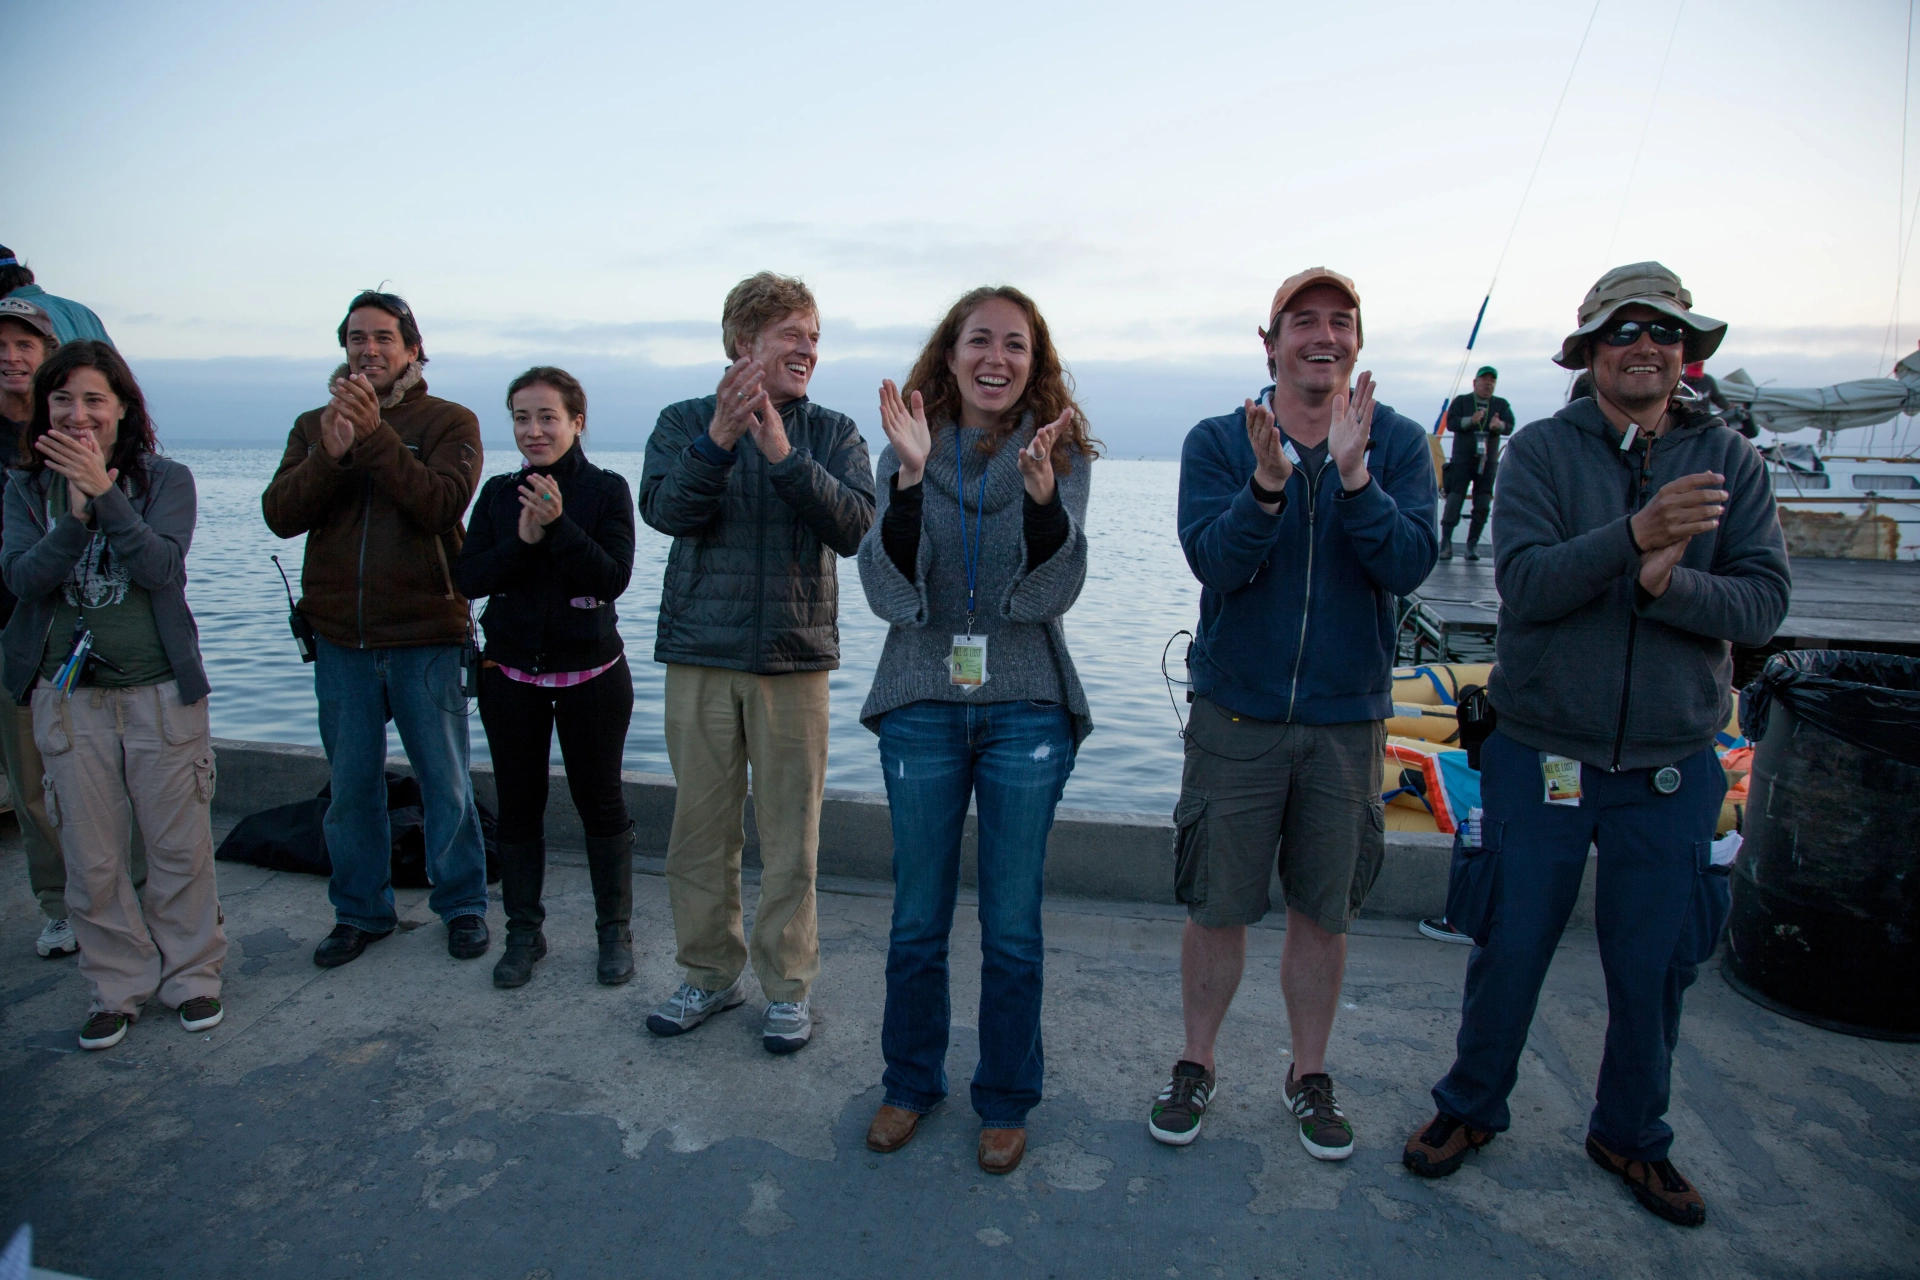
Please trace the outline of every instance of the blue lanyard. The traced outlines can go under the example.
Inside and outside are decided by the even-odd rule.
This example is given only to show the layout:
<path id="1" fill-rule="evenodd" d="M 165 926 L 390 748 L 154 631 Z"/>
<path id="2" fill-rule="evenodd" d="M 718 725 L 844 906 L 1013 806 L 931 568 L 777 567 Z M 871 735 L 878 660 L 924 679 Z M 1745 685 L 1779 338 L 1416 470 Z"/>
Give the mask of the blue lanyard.
<path id="1" fill-rule="evenodd" d="M 964 455 L 961 445 L 961 428 L 956 424 L 954 431 L 956 446 L 956 485 L 959 495 L 963 564 L 967 587 L 967 636 L 971 638 L 980 558 L 980 540 L 984 522 L 984 502 L 990 463 L 983 465 L 973 542 L 970 549 L 968 543 L 964 472 Z"/>

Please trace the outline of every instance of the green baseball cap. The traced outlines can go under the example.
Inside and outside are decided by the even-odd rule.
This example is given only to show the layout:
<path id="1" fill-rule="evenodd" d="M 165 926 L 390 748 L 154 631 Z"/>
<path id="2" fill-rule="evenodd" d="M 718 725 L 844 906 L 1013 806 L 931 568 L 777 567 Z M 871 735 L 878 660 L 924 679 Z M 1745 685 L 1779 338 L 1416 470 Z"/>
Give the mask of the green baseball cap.
<path id="1" fill-rule="evenodd" d="M 1498 375 L 1497 371 L 1493 366 L 1489 365 L 1480 367 L 1475 376 L 1476 380 L 1481 377 L 1491 377 L 1497 379 Z"/>

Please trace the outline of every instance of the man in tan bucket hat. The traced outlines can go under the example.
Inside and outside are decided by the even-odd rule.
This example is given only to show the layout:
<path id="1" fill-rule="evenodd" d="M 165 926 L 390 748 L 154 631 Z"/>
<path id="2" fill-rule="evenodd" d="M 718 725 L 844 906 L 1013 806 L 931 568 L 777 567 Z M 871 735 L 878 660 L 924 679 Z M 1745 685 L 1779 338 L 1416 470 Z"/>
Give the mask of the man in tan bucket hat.
<path id="1" fill-rule="evenodd" d="M 1504 460 L 1492 521 L 1500 615 L 1488 692 L 1498 722 L 1479 749 L 1483 818 L 1478 832 L 1457 841 L 1447 897 L 1447 921 L 1472 938 L 1455 1063 L 1432 1091 L 1438 1114 L 1407 1142 L 1402 1161 L 1416 1175 L 1444 1177 L 1511 1124 L 1509 1101 L 1545 974 L 1579 891 L 1590 847 L 1597 847 L 1596 932 L 1607 983 L 1609 1025 L 1584 1147 L 1595 1164 L 1623 1180 L 1642 1206 L 1680 1226 L 1705 1223 L 1705 1200 L 1669 1159 L 1674 1132 L 1664 1119 L 1684 994 L 1714 950 L 1730 906 L 1727 878 L 1708 853 L 1727 784 L 1712 747 L 1730 712 L 1731 642 L 1757 647 L 1771 639 L 1788 610 L 1789 570 L 1766 466 L 1749 443 L 1695 400 L 1675 398 L 1684 364 L 1713 353 L 1727 326 L 1696 312 L 1677 276 L 1656 262 L 1611 270 L 1588 293 L 1555 361 L 1568 369 L 1591 369 L 1593 392 L 1517 432 Z"/>

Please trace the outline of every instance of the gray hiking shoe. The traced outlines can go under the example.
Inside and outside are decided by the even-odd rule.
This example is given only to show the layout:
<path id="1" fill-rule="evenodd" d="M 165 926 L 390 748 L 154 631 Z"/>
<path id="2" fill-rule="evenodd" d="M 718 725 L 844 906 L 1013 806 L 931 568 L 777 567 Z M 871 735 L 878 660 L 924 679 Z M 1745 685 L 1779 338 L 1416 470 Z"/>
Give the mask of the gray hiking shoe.
<path id="1" fill-rule="evenodd" d="M 655 1034 L 662 1036 L 676 1036 L 692 1030 L 713 1015 L 744 1004 L 743 975 L 725 990 L 709 991 L 682 982 L 674 994 L 647 1018 L 646 1027 Z"/>
<path id="2" fill-rule="evenodd" d="M 810 1000 L 804 999 L 797 1002 L 773 1002 L 768 1005 L 763 1020 L 763 1046 L 769 1053 L 788 1054 L 798 1051 L 809 1042 L 813 1026 L 810 1011 Z"/>
<path id="3" fill-rule="evenodd" d="M 36 940 L 36 950 L 41 957 L 48 958 L 77 952 L 78 944 L 67 918 L 49 919 Z"/>

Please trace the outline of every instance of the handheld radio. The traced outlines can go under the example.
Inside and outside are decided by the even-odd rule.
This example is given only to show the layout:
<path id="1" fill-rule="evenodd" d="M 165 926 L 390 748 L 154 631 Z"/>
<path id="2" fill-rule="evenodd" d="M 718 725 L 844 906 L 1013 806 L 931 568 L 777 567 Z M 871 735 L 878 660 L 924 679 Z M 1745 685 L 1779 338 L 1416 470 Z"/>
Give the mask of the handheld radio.
<path id="1" fill-rule="evenodd" d="M 313 628 L 300 612 L 291 595 L 290 583 L 277 554 L 270 557 L 282 579 L 289 607 L 289 625 L 303 664 L 315 662 L 315 634 Z"/>

